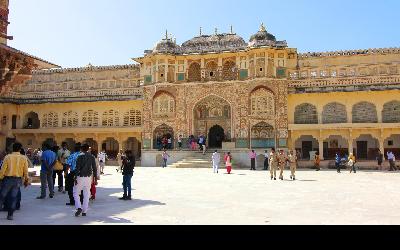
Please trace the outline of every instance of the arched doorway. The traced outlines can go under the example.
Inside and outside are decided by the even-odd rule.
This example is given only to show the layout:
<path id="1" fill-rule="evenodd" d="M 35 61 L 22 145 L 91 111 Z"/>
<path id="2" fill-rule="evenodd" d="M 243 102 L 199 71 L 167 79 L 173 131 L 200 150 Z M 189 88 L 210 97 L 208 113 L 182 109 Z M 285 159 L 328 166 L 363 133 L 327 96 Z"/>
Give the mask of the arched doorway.
<path id="1" fill-rule="evenodd" d="M 108 138 L 103 142 L 102 147 L 102 151 L 103 149 L 106 153 L 109 159 L 116 159 L 116 157 L 119 151 L 119 145 L 118 141 L 113 138 Z"/>
<path id="2" fill-rule="evenodd" d="M 40 122 L 38 114 L 34 112 L 29 112 L 31 113 L 26 114 L 24 121 L 23 129 L 39 129 L 40 127 Z"/>
<path id="3" fill-rule="evenodd" d="M 90 138 L 87 139 L 81 143 L 84 144 L 88 144 L 92 151 L 92 154 L 93 152 L 96 156 L 99 152 L 98 151 L 98 144 L 94 139 Z"/>
<path id="4" fill-rule="evenodd" d="M 153 149 L 159 149 L 163 146 L 161 145 L 160 144 L 160 140 L 164 139 L 162 138 L 172 139 L 172 150 L 174 147 L 174 133 L 173 128 L 165 124 L 159 126 L 154 130 L 153 137 Z"/>
<path id="5" fill-rule="evenodd" d="M 129 150 L 133 152 L 136 158 L 139 158 L 140 156 L 140 142 L 136 139 L 138 138 L 133 137 L 129 137 L 124 143 L 123 151 L 124 150 Z"/>
<path id="6" fill-rule="evenodd" d="M 225 139 L 225 133 L 224 129 L 220 126 L 218 125 L 214 125 L 214 126 L 210 128 L 208 136 L 209 146 L 209 148 L 222 148 L 222 144 Z"/>
<path id="7" fill-rule="evenodd" d="M 229 103 L 225 100 L 216 96 L 212 95 L 195 104 L 193 118 L 194 116 L 194 136 L 198 137 L 202 135 L 208 135 L 209 147 L 222 147 L 222 142 L 230 140 L 232 135 L 231 130 L 231 107 Z"/>

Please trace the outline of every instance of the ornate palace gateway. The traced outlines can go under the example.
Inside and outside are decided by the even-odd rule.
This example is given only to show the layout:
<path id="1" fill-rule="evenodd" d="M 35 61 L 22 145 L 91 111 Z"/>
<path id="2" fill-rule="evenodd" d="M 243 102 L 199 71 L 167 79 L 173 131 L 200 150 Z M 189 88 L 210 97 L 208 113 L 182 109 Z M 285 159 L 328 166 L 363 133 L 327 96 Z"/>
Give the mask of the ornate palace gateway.
<path id="1" fill-rule="evenodd" d="M 96 67 L 91 65 L 72 69 L 54 69 L 54 65 L 11 48 L 7 46 L 8 1 L 1 2 L 0 49 L 0 84 L 1 88 L 0 105 L 1 130 L 0 150 L 4 150 L 15 140 L 21 141 L 26 147 L 37 148 L 45 141 L 59 143 L 87 142 L 96 150 L 105 149 L 111 157 L 121 150 L 132 149 L 137 156 L 142 156 L 142 166 L 156 166 L 159 155 L 157 148 L 157 139 L 166 136 L 172 140 L 172 147 L 176 149 L 178 137 L 182 137 L 183 147 L 187 149 L 189 138 L 204 135 L 210 148 L 220 148 L 232 151 L 239 165 L 248 166 L 247 152 L 250 148 L 263 150 L 271 147 L 296 149 L 300 151 L 304 159 L 309 159 L 312 152 L 319 151 L 325 159 L 332 159 L 337 152 L 344 154 L 354 151 L 360 160 L 374 160 L 378 150 L 384 151 L 392 150 L 400 157 L 400 49 L 394 48 L 298 54 L 296 49 L 288 47 L 286 41 L 279 41 L 262 26 L 247 42 L 232 30 L 228 33 L 208 35 L 201 34 L 180 45 L 167 35 L 142 57 L 133 59 L 139 64 L 129 65 Z M 185 151 L 173 153 L 173 162 L 189 157 L 191 152 Z"/>

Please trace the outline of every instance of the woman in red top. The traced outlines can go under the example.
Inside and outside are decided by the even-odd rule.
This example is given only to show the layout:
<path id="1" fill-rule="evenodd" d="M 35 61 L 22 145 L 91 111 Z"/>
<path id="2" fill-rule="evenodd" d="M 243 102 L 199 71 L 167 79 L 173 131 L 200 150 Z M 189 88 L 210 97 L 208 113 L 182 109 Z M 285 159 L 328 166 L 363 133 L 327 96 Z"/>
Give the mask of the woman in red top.
<path id="1" fill-rule="evenodd" d="M 230 152 L 227 153 L 229 154 L 225 155 L 225 162 L 228 174 L 231 174 L 232 168 L 232 157 Z"/>

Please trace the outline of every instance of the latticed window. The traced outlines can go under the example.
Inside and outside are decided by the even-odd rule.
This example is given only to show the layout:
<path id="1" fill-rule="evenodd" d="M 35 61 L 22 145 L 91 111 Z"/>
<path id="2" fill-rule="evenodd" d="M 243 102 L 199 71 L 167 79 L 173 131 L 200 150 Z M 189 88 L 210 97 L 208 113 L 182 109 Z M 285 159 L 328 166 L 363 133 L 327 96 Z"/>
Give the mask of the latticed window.
<path id="1" fill-rule="evenodd" d="M 62 127 L 77 127 L 78 125 L 78 114 L 76 112 L 72 111 L 68 111 L 68 112 L 63 113 L 62 123 Z"/>
<path id="2" fill-rule="evenodd" d="M 172 96 L 162 93 L 164 94 L 162 94 L 155 98 L 153 105 L 153 112 L 155 116 L 160 117 L 170 117 L 174 116 L 175 110 L 175 101 Z"/>
<path id="3" fill-rule="evenodd" d="M 104 111 L 102 118 L 102 126 L 107 127 L 118 127 L 119 125 L 119 112 L 114 110 L 110 110 L 105 112 Z"/>
<path id="4" fill-rule="evenodd" d="M 251 94 L 251 105 L 252 115 L 260 115 L 273 116 L 275 113 L 275 101 L 273 93 L 263 88 L 261 88 Z"/>
<path id="5" fill-rule="evenodd" d="M 42 127 L 47 128 L 53 128 L 58 127 L 58 114 L 54 112 L 51 112 L 43 115 L 43 120 Z"/>
<path id="6" fill-rule="evenodd" d="M 82 126 L 85 127 L 97 127 L 99 124 L 99 119 L 98 112 L 92 110 L 88 110 L 88 111 L 83 113 L 82 122 Z"/>
<path id="7" fill-rule="evenodd" d="M 141 126 L 142 124 L 142 116 L 140 111 L 138 110 L 132 109 L 130 110 L 124 114 L 124 126 L 126 127 L 130 127 Z"/>

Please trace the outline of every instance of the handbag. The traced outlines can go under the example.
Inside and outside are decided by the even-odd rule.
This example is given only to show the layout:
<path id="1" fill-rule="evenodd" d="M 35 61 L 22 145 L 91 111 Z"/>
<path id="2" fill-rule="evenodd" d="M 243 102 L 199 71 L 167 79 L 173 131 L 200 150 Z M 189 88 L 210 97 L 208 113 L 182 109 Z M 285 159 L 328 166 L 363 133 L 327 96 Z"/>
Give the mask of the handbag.
<path id="1" fill-rule="evenodd" d="M 59 161 L 57 160 L 54 166 L 54 170 L 57 171 L 62 171 L 64 169 L 63 164 Z"/>

